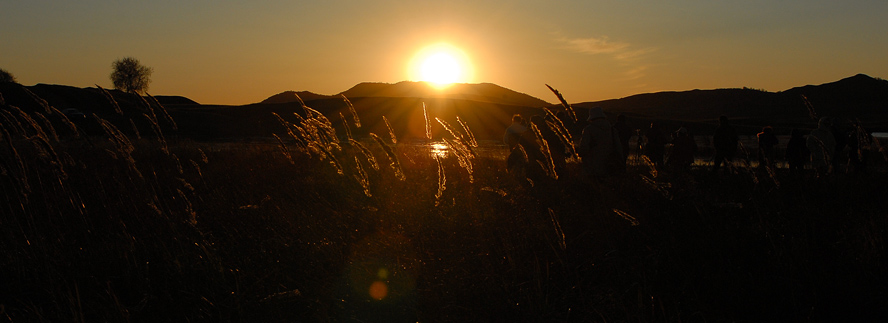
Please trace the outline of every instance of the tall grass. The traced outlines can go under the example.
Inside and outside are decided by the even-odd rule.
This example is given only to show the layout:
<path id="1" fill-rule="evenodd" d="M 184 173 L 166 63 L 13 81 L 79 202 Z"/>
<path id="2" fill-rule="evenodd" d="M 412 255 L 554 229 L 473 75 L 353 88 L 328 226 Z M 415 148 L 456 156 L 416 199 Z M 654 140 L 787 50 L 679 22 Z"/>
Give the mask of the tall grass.
<path id="1" fill-rule="evenodd" d="M 139 140 L 119 129 L 133 126 L 125 118 L 116 123 L 93 115 L 88 121 L 103 130 L 102 136 L 81 136 L 81 131 L 49 130 L 53 124 L 78 127 L 55 112 L 26 111 L 5 105 L 0 108 L 0 190 L 0 248 L 0 316 L 12 321 L 216 321 L 389 321 L 727 321 L 872 320 L 885 315 L 888 265 L 885 247 L 885 172 L 876 170 L 864 177 L 834 177 L 828 182 L 775 171 L 767 174 L 781 185 L 766 185 L 752 166 L 714 178 L 706 169 L 693 169 L 687 177 L 656 169 L 650 161 L 630 166 L 626 174 L 589 181 L 573 161 L 552 180 L 539 180 L 532 186 L 506 172 L 504 160 L 480 154 L 469 124 L 423 113 L 429 140 L 434 120 L 445 129 L 442 139 L 450 148 L 447 155 L 431 154 L 426 146 L 399 143 L 388 123 L 389 140 L 370 132 L 370 141 L 337 131 L 330 119 L 304 104 L 298 113 L 277 116 L 283 130 L 267 143 L 239 144 L 200 143 L 158 133 L 165 118 L 159 103 L 149 97 L 149 106 L 120 105 L 121 115 L 140 115 L 155 125 L 144 125 Z M 351 104 L 344 103 L 352 116 L 339 115 L 346 127 L 360 122 Z M 556 119 L 546 124 L 557 133 L 564 123 Z"/>

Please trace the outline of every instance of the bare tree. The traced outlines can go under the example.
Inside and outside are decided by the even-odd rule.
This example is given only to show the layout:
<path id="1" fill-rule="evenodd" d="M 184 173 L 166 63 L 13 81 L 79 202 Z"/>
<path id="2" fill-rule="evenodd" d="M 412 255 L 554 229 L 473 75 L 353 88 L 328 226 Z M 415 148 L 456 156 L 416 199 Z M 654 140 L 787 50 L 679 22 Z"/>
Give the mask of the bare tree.
<path id="1" fill-rule="evenodd" d="M 125 92 L 138 94 L 147 90 L 150 82 L 150 77 L 154 69 L 141 65 L 138 59 L 131 57 L 126 57 L 121 59 L 115 60 L 112 64 L 113 71 L 110 76 L 115 88 Z"/>
<path id="2" fill-rule="evenodd" d="M 4 69 L 0 69 L 0 83 L 6 82 L 15 83 L 16 83 L 16 80 L 14 76 L 9 72 Z"/>

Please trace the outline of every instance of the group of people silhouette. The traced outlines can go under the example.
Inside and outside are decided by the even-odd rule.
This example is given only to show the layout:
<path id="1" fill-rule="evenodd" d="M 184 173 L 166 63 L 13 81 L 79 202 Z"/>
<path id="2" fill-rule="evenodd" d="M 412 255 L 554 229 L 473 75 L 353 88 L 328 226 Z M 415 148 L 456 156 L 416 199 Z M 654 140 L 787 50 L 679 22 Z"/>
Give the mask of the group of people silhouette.
<path id="1" fill-rule="evenodd" d="M 572 156 L 578 157 L 584 173 L 590 177 L 600 177 L 625 172 L 630 156 L 634 154 L 636 163 L 644 163 L 657 170 L 675 173 L 688 173 L 695 164 L 697 168 L 709 168 L 709 174 L 718 175 L 724 169 L 733 170 L 735 161 L 742 160 L 748 166 L 757 160 L 757 168 L 773 172 L 779 168 L 787 168 L 792 175 L 800 175 L 810 168 L 815 177 L 823 177 L 841 170 L 851 173 L 859 173 L 866 170 L 866 159 L 874 139 L 857 124 L 837 121 L 830 117 L 819 118 L 818 127 L 805 136 L 801 129 L 792 129 L 790 137 L 783 147 L 783 159 L 779 161 L 781 144 L 772 126 L 765 126 L 755 136 L 754 149 L 742 146 L 739 134 L 727 116 L 720 116 L 717 127 L 709 137 L 703 137 L 704 145 L 711 143 L 711 166 L 707 161 L 707 156 L 699 156 L 700 148 L 691 131 L 683 126 L 670 132 L 657 122 L 652 122 L 645 131 L 628 126 L 626 115 L 619 115 L 612 124 L 600 107 L 592 107 L 584 121 L 569 125 L 562 123 L 564 114 L 531 117 L 530 123 L 518 113 L 512 117 L 512 124 L 506 129 L 503 140 L 510 152 L 507 163 L 510 172 L 519 172 L 531 179 L 538 178 L 552 172 L 558 173 L 565 168 L 565 160 Z M 568 132 L 573 133 L 574 143 L 566 142 L 568 137 L 560 134 L 559 123 Z M 636 145 L 630 145 L 634 136 Z"/>

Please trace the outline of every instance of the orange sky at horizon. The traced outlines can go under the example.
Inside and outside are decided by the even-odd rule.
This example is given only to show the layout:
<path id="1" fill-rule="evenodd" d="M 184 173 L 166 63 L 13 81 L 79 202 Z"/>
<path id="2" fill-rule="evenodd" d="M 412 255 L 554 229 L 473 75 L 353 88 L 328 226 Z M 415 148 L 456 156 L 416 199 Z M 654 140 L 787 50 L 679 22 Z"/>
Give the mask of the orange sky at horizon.
<path id="1" fill-rule="evenodd" d="M 558 101 L 544 84 L 558 88 L 571 103 L 613 99 L 646 92 L 748 87 L 776 92 L 803 85 L 828 83 L 860 73 L 876 77 L 888 77 L 887 40 L 883 34 L 888 28 L 888 1 L 852 0 L 844 2 L 791 0 L 777 3 L 756 0 L 738 3 L 685 0 L 667 3 L 636 1 L 484 1 L 416 1 L 407 3 L 385 0 L 368 3 L 340 0 L 306 3 L 279 0 L 244 4 L 233 1 L 162 1 L 149 3 L 90 0 L 71 2 L 38 0 L 3 4 L 0 13 L 0 67 L 14 74 L 21 84 L 49 83 L 83 87 L 110 86 L 111 62 L 128 55 L 155 69 L 148 93 L 155 95 L 182 95 L 204 104 L 250 104 L 284 91 L 308 91 L 332 96 L 362 82 L 394 83 L 417 79 L 415 57 L 427 46 L 445 43 L 461 51 L 470 77 L 456 82 L 492 83 L 551 102 Z"/>

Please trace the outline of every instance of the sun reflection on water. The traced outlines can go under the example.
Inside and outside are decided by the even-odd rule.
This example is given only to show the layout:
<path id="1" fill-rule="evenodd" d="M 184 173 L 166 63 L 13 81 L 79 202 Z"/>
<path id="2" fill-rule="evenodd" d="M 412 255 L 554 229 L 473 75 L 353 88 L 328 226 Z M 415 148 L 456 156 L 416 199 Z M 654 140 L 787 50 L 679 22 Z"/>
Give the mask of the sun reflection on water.
<path id="1" fill-rule="evenodd" d="M 447 144 L 440 142 L 436 143 L 432 143 L 430 146 L 430 152 L 432 156 L 432 157 L 436 156 L 440 158 L 446 158 L 450 152 L 450 148 Z"/>

